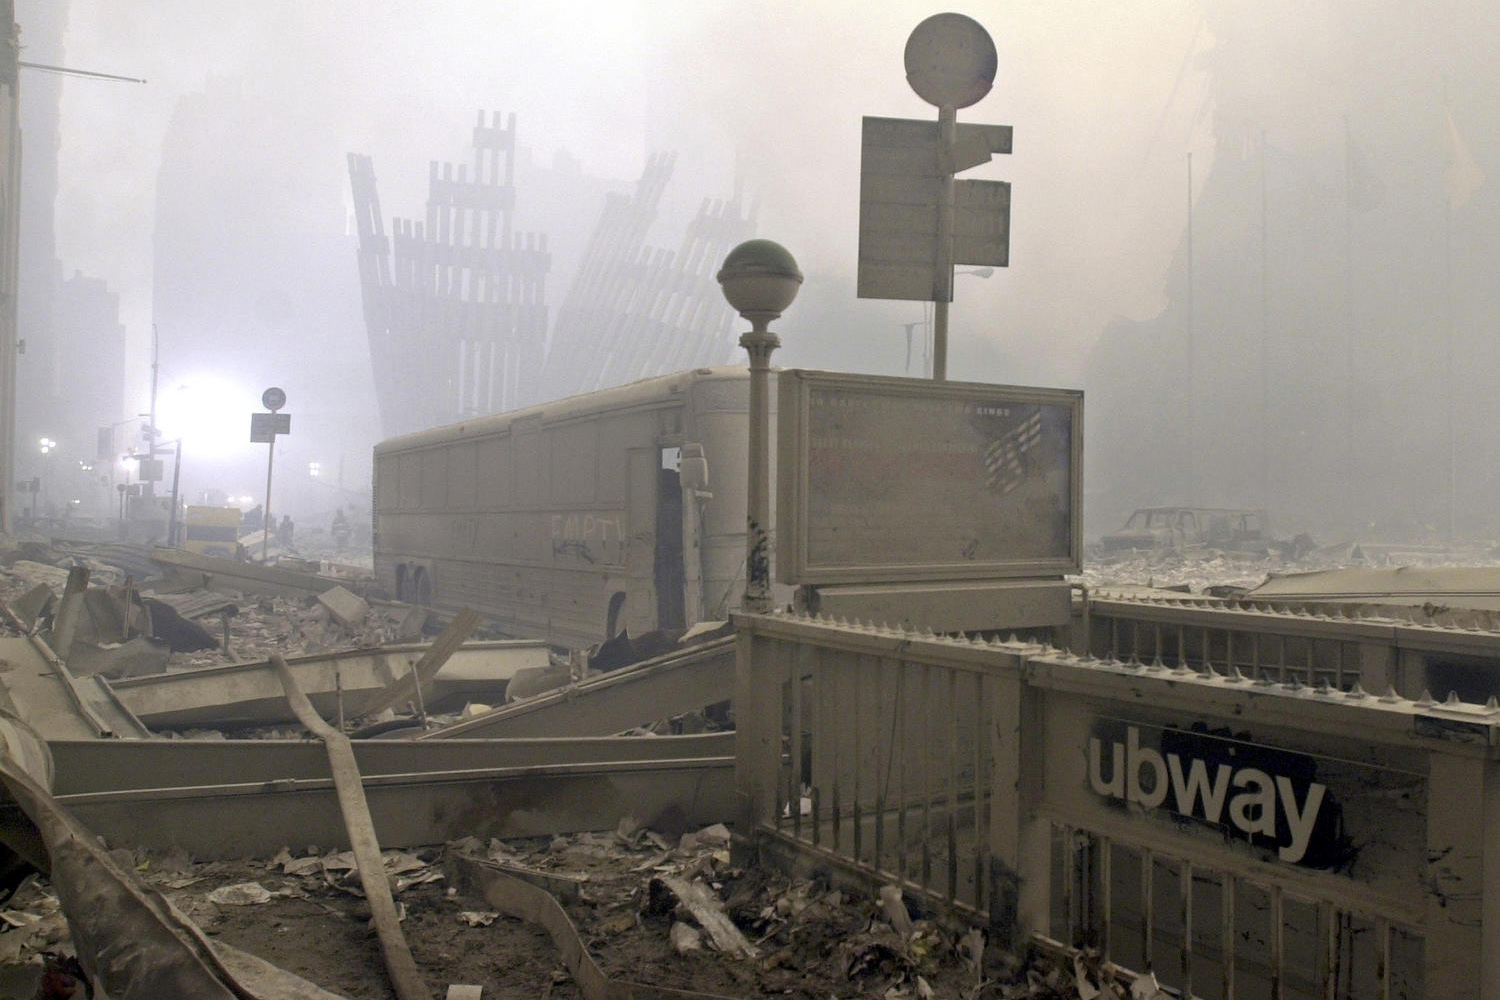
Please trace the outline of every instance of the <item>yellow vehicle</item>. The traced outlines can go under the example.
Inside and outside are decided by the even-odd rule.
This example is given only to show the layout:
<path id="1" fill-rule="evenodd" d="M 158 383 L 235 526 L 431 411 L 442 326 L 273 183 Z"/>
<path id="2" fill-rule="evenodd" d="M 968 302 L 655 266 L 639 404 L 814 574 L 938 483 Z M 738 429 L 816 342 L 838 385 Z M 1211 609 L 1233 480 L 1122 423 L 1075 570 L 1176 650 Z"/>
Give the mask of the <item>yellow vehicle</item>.
<path id="1" fill-rule="evenodd" d="M 186 509 L 184 523 L 185 529 L 183 549 L 202 555 L 233 559 L 239 558 L 240 546 L 238 540 L 242 513 L 235 507 L 199 506 L 190 505 Z"/>

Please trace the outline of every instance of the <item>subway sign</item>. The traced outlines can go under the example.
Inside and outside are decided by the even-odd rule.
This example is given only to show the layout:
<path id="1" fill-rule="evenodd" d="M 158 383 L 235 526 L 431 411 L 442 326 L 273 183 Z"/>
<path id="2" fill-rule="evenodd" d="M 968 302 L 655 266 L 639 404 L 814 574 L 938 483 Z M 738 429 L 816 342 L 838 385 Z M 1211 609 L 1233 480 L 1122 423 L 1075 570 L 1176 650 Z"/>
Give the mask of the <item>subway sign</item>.
<path id="1" fill-rule="evenodd" d="M 1110 807 L 1143 811 L 1185 827 L 1211 830 L 1226 839 L 1246 842 L 1266 859 L 1321 870 L 1345 870 L 1356 864 L 1372 831 L 1350 830 L 1345 810 L 1348 798 L 1360 799 L 1359 816 L 1364 821 L 1371 798 L 1411 792 L 1413 776 L 1357 762 L 1294 751 L 1256 741 L 1247 734 L 1198 723 L 1184 730 L 1110 718 L 1097 719 L 1087 744 L 1088 787 Z"/>

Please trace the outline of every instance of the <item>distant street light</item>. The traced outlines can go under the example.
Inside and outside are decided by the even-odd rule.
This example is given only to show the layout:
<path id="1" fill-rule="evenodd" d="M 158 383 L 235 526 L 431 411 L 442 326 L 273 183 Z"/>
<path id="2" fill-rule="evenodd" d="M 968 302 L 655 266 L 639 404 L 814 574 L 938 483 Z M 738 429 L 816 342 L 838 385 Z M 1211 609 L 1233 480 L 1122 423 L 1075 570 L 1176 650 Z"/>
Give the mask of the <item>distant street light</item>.
<path id="1" fill-rule="evenodd" d="M 929 302 L 923 302 L 923 319 L 919 322 L 898 324 L 906 331 L 906 361 L 904 372 L 910 376 L 911 354 L 911 343 L 914 329 L 920 326 L 923 330 L 923 378 L 932 378 L 933 331 L 932 320 L 929 314 L 933 304 Z M 993 275 L 994 267 L 983 267 L 953 271 L 955 276 L 972 276 L 985 280 Z"/>
<path id="2" fill-rule="evenodd" d="M 771 610 L 769 561 L 769 521 L 768 376 L 770 355 L 780 344 L 778 336 L 768 330 L 769 322 L 779 317 L 796 296 L 804 277 L 792 256 L 784 247 L 770 240 L 756 239 L 741 243 L 729 252 L 717 277 L 728 303 L 752 325 L 752 330 L 741 335 L 739 343 L 748 352 L 750 363 L 749 412 L 749 443 L 747 489 L 746 587 L 740 607 L 743 612 L 762 614 Z"/>

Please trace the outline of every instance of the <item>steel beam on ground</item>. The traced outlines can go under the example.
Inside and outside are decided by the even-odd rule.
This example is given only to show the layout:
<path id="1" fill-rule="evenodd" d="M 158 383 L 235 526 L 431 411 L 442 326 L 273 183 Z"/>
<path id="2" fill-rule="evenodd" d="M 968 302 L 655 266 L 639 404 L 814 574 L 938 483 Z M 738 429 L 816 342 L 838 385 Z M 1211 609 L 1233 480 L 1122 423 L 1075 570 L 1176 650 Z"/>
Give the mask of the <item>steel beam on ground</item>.
<path id="1" fill-rule="evenodd" d="M 386 847 L 429 845 L 467 836 L 512 838 L 614 828 L 624 815 L 647 824 L 673 814 L 696 826 L 730 820 L 733 808 L 731 735 L 702 737 L 560 741 L 355 742 L 354 746 L 377 836 Z M 91 830 L 115 845 L 161 850 L 180 848 L 200 858 L 268 857 L 286 845 L 347 846 L 335 790 L 320 745 L 308 742 L 74 742 L 52 744 L 60 802 Z"/>
<path id="2" fill-rule="evenodd" d="M 258 661 L 116 680 L 108 683 L 115 696 L 146 725 L 160 728 L 264 725 L 295 722 L 268 661 Z M 341 688 L 346 718 L 364 714 L 390 683 L 410 674 L 413 665 L 432 647 L 406 644 L 393 646 L 290 657 L 288 662 L 315 706 L 327 719 L 336 716 Z M 452 653 L 427 688 L 429 703 L 460 696 L 493 697 L 519 670 L 547 665 L 549 652 L 544 642 L 529 640 L 505 640 L 465 644 Z"/>
<path id="3" fill-rule="evenodd" d="M 459 738 L 508 738 L 554 736 L 600 736 L 703 708 L 733 698 L 736 641 L 732 635 L 688 650 L 651 660 L 520 702 L 421 736 L 418 740 L 431 741 Z"/>

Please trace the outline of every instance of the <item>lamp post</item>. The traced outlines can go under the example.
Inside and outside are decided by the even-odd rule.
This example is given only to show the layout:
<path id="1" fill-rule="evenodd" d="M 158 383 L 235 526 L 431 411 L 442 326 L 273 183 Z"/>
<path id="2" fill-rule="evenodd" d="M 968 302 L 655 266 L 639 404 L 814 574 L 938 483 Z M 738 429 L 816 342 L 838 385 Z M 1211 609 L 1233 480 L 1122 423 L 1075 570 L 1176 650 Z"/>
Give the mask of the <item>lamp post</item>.
<path id="1" fill-rule="evenodd" d="M 729 252 L 717 276 L 727 302 L 753 326 L 738 341 L 748 354 L 750 363 L 747 499 L 746 579 L 741 611 L 760 614 L 771 610 L 769 559 L 769 434 L 768 379 L 770 355 L 781 343 L 768 327 L 794 299 L 804 278 L 788 250 L 771 240 L 757 239 L 743 242 Z"/>

